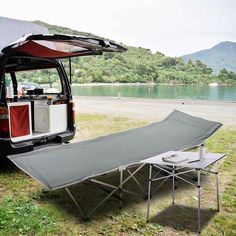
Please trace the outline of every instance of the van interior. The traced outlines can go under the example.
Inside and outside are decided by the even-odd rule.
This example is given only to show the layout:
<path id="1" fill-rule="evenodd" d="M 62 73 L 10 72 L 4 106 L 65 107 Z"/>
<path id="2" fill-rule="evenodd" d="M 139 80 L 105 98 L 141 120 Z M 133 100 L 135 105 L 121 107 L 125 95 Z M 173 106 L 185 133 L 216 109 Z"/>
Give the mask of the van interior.
<path id="1" fill-rule="evenodd" d="M 10 136 L 12 143 L 37 138 L 41 138 L 48 135 L 59 133 L 66 131 L 68 127 L 68 113 L 69 97 L 70 95 L 68 81 L 64 79 L 66 75 L 63 68 L 58 61 L 49 59 L 43 59 L 27 57 L 12 57 L 7 59 L 5 70 L 5 94 L 8 110 Z"/>

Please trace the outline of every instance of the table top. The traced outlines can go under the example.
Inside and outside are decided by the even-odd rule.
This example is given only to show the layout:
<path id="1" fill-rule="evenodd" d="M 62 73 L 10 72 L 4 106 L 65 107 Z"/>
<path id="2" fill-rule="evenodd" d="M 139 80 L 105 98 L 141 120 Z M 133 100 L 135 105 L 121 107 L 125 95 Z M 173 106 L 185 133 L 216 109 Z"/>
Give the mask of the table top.
<path id="1" fill-rule="evenodd" d="M 204 169 L 211 165 L 217 161 L 225 157 L 228 154 L 210 153 L 206 153 L 204 158 L 203 158 L 199 160 L 199 152 L 184 152 L 174 151 L 170 151 L 153 157 L 142 160 L 141 163 L 154 164 L 164 166 L 173 166 L 186 167 L 196 169 Z M 164 161 L 163 158 L 167 158 Z M 191 161 L 195 161 L 196 162 L 191 162 Z M 166 161 L 168 158 L 168 162 Z"/>

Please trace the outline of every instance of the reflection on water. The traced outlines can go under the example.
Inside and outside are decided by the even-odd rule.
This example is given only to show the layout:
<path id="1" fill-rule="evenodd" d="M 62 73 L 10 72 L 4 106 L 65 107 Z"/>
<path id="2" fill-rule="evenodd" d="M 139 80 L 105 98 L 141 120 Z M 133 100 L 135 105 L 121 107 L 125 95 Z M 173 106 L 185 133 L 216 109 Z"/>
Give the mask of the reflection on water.
<path id="1" fill-rule="evenodd" d="M 76 85 L 72 86 L 72 91 L 73 95 L 78 96 L 112 96 L 116 97 L 120 96 L 127 97 L 152 98 L 178 99 L 211 100 L 236 101 L 236 86 L 223 86 L 211 87 L 207 85 L 150 85 L 146 84 L 122 85 L 117 85 L 90 85 L 86 86 L 80 85 Z"/>

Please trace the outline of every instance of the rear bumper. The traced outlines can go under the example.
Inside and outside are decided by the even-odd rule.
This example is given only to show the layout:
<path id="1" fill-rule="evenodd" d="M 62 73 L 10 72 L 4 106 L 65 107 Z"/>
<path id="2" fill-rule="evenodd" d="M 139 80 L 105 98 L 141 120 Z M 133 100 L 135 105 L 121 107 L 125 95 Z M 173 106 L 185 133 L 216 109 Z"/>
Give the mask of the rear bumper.
<path id="1" fill-rule="evenodd" d="M 10 139 L 9 138 L 5 138 L 1 139 L 0 137 L 0 158 L 8 156 L 6 155 L 18 154 L 32 151 L 35 149 L 44 148 L 42 147 L 58 144 L 65 143 L 73 139 L 75 134 L 75 128 L 74 130 L 65 132 L 66 133 L 52 135 L 47 137 L 39 138 L 17 143 L 12 143 Z"/>

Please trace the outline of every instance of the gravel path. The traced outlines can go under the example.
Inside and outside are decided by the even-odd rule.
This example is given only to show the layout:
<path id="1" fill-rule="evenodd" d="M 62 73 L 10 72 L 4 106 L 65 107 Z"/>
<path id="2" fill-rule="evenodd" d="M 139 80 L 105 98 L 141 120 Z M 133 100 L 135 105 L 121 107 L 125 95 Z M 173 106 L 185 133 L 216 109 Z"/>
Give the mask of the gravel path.
<path id="1" fill-rule="evenodd" d="M 236 102 L 220 102 L 208 101 L 176 100 L 166 100 L 150 99 L 130 98 L 100 97 L 84 97 L 74 97 L 76 104 L 76 111 L 83 113 L 106 114 L 111 114 L 119 116 L 125 116 L 134 118 L 139 119 L 143 119 L 151 121 L 157 121 L 161 120 L 169 114 L 172 110 L 176 109 L 192 115 L 198 116 L 207 119 L 221 122 L 225 125 L 230 126 L 236 126 Z"/>

